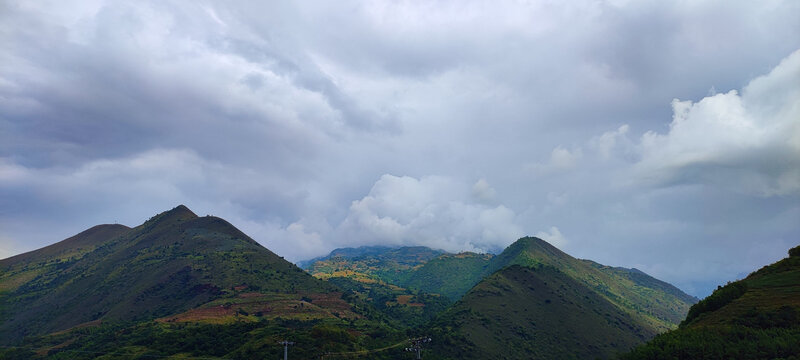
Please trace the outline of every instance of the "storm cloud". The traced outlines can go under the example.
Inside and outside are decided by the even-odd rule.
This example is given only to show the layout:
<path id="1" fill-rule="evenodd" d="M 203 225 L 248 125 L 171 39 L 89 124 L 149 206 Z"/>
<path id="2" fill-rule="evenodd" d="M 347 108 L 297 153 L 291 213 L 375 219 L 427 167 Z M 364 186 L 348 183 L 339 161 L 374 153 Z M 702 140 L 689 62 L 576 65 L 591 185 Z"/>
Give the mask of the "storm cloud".
<path id="1" fill-rule="evenodd" d="M 198 213 L 222 216 L 272 250 L 294 261 L 321 255 L 336 247 L 371 244 L 426 245 L 451 251 L 497 251 L 523 235 L 538 235 L 573 255 L 616 266 L 636 267 L 698 296 L 784 256 L 800 237 L 800 70 L 800 4 L 794 1 L 742 2 L 579 1 L 571 2 L 376 2 L 294 3 L 142 1 L 130 3 L 97 0 L 77 3 L 0 1 L 0 208 L 0 258 L 51 244 L 99 223 L 137 224 L 182 202 Z"/>

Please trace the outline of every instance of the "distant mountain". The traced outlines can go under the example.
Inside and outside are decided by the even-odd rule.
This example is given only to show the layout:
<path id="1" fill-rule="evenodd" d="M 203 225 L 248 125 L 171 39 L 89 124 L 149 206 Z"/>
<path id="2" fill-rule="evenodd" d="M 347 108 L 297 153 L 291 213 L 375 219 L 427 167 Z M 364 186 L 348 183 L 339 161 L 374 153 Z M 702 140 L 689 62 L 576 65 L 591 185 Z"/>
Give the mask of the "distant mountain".
<path id="1" fill-rule="evenodd" d="M 663 334 L 623 357 L 623 359 L 665 359 L 669 358 L 702 359 L 734 358 L 739 359 L 775 359 L 779 358 L 794 359 L 800 358 L 800 246 L 789 250 L 789 257 L 762 268 L 743 279 L 719 287 L 711 295 L 692 306 L 679 329 Z"/>
<path id="2" fill-rule="evenodd" d="M 424 292 L 444 295 L 454 301 L 459 299 L 471 288 L 491 272 L 489 268 L 494 255 L 467 252 L 456 254 L 445 254 L 431 260 L 410 272 L 402 278 L 399 285 Z"/>
<path id="3" fill-rule="evenodd" d="M 430 260 L 442 255 L 443 251 L 420 246 L 394 248 L 378 246 L 364 246 L 356 248 L 343 248 L 332 251 L 329 255 L 306 262 L 306 269 L 314 276 L 337 286 L 363 301 L 369 303 L 380 313 L 402 326 L 419 326 L 426 323 L 452 303 L 451 299 L 442 296 L 404 287 L 405 279 Z"/>
<path id="4" fill-rule="evenodd" d="M 339 277 L 343 276 L 386 281 L 395 284 L 402 283 L 407 274 L 428 261 L 444 253 L 443 251 L 421 246 L 403 247 L 395 248 L 374 246 L 355 248 L 343 248 L 334 250 L 328 255 L 307 264 L 305 268 L 313 275 L 319 278 Z"/>
<path id="5" fill-rule="evenodd" d="M 59 358 L 94 358 L 103 354 L 113 354 L 117 357 L 182 356 L 223 356 L 237 358 L 265 357 L 276 352 L 275 343 L 289 335 L 306 343 L 294 352 L 305 357 L 316 357 L 321 351 L 354 351 L 402 340 L 402 333 L 385 323 L 380 312 L 332 284 L 315 278 L 262 246 L 224 220 L 216 217 L 199 217 L 182 205 L 153 217 L 135 229 L 117 225 L 97 226 L 56 244 L 0 261 L 0 347 L 0 358 L 26 358 L 49 354 Z M 8 345 L 23 345 L 19 348 L 7 348 Z"/>
<path id="6" fill-rule="evenodd" d="M 326 256 L 304 262 L 306 270 L 316 277 L 323 279 L 340 278 L 346 277 L 363 282 L 379 281 L 425 293 L 444 295 L 452 301 L 457 300 L 484 277 L 489 274 L 488 267 L 493 254 L 479 254 L 467 252 L 458 254 L 452 254 L 422 246 L 392 248 L 377 246 L 365 247 L 336 249 Z"/>
<path id="7" fill-rule="evenodd" d="M 675 328 L 684 317 L 690 306 L 698 300 L 669 284 L 654 278 L 636 269 L 605 266 L 589 260 L 576 259 L 544 241 L 534 237 L 526 237 L 514 242 L 499 255 L 467 253 L 434 255 L 429 249 L 420 247 L 395 249 L 373 248 L 360 250 L 342 249 L 338 254 L 358 254 L 354 255 L 331 255 L 308 266 L 309 271 L 316 277 L 323 278 L 347 277 L 364 281 L 381 281 L 420 292 L 445 295 L 455 302 L 480 281 L 495 272 L 512 265 L 532 267 L 547 265 L 559 270 L 592 289 L 645 324 L 652 334 Z M 415 261 L 406 262 L 398 254 L 421 252 L 427 256 L 410 257 Z"/>
<path id="8" fill-rule="evenodd" d="M 378 256 L 395 248 L 385 246 L 362 246 L 355 248 L 350 247 L 346 248 L 336 248 L 327 255 L 311 259 L 298 262 L 296 266 L 306 269 L 315 262 L 327 260 L 331 258 L 338 257 L 350 259 L 359 257 L 372 256 Z"/>

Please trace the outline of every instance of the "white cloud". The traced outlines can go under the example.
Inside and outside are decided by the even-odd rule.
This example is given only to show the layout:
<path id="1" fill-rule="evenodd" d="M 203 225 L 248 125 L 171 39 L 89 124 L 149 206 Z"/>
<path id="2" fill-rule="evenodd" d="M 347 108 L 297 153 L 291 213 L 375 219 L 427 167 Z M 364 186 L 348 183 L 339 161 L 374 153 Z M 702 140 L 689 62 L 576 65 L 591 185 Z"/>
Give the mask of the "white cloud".
<path id="1" fill-rule="evenodd" d="M 590 140 L 588 145 L 600 155 L 601 159 L 606 160 L 612 157 L 614 151 L 616 151 L 618 147 L 623 147 L 630 148 L 631 143 L 627 136 L 629 129 L 629 125 L 626 124 L 619 127 L 617 130 L 606 132 L 599 136 L 594 137 Z"/>
<path id="2" fill-rule="evenodd" d="M 473 185 L 472 190 L 472 194 L 475 199 L 482 203 L 491 204 L 495 202 L 497 194 L 495 189 L 491 187 L 485 179 L 482 178 Z"/>
<path id="3" fill-rule="evenodd" d="M 796 51 L 785 59 L 768 74 L 752 81 L 743 90 L 741 95 L 735 90 L 706 97 L 697 102 L 674 100 L 672 104 L 674 116 L 668 133 L 662 134 L 651 131 L 644 134 L 641 140 L 641 160 L 636 166 L 640 177 L 657 184 L 690 183 L 702 183 L 765 196 L 800 195 L 800 86 L 800 51 Z"/>
<path id="4" fill-rule="evenodd" d="M 495 206 L 487 205 L 480 198 L 475 202 L 468 186 L 448 178 L 435 176 L 418 179 L 406 176 L 383 175 L 375 184 L 368 195 L 352 203 L 349 213 L 338 229 L 339 242 L 353 244 L 423 245 L 450 251 L 497 251 L 523 235 L 522 228 L 516 223 L 515 214 L 512 210 L 502 205 Z"/>
<path id="5" fill-rule="evenodd" d="M 313 257 L 325 255 L 333 249 L 319 232 L 310 229 L 305 225 L 306 219 L 302 219 L 285 226 L 274 222 L 261 220 L 256 221 L 239 218 L 235 213 L 225 218 L 265 247 L 290 261 L 295 262 Z"/>
<path id="6" fill-rule="evenodd" d="M 549 161 L 545 163 L 533 163 L 528 165 L 527 169 L 531 170 L 534 174 L 541 175 L 548 175 L 557 174 L 574 168 L 583 155 L 583 151 L 580 147 L 570 150 L 559 145 L 550 151 Z"/>
<path id="7" fill-rule="evenodd" d="M 20 253 L 18 251 L 14 251 L 12 240 L 6 238 L 0 234 L 0 259 L 4 259 L 18 254 Z"/>
<path id="8" fill-rule="evenodd" d="M 549 228 L 549 232 L 541 231 L 536 233 L 535 236 L 540 238 L 546 241 L 552 245 L 562 250 L 564 246 L 567 245 L 568 241 L 563 235 L 557 227 L 553 226 Z"/>

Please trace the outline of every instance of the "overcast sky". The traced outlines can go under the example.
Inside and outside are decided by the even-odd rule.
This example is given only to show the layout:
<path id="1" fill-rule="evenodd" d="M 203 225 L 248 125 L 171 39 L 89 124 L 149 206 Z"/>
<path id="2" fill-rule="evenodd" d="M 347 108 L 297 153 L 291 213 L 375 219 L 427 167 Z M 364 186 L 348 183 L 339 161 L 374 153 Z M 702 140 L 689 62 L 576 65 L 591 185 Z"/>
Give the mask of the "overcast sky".
<path id="1" fill-rule="evenodd" d="M 100 223 L 139 224 L 155 214 L 183 203 L 200 215 L 212 214 L 225 218 L 270 249 L 294 262 L 321 255 L 337 247 L 368 245 L 425 245 L 450 251 L 499 251 L 523 235 L 540 236 L 572 255 L 615 266 L 635 267 L 698 296 L 781 258 L 800 238 L 800 1 L 513 1 L 326 2 L 156 1 L 0 1 L 0 258 L 46 246 Z"/>

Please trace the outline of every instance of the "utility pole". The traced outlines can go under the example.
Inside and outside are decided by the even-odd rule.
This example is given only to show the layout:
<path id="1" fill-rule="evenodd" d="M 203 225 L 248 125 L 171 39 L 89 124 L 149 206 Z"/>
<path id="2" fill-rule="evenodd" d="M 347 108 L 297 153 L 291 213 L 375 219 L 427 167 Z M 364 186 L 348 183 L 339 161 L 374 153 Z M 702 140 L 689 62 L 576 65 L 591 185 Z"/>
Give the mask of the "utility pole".
<path id="1" fill-rule="evenodd" d="M 288 360 L 288 346 L 290 345 L 294 345 L 295 343 L 296 342 L 287 341 L 285 340 L 277 343 L 284 346 L 284 355 L 283 359 L 286 360 Z"/>
<path id="2" fill-rule="evenodd" d="M 412 352 L 416 353 L 416 359 L 421 359 L 422 357 L 421 355 L 422 347 L 425 343 L 429 343 L 432 339 L 426 336 L 408 340 L 411 342 L 411 347 L 405 348 L 405 351 Z"/>

